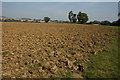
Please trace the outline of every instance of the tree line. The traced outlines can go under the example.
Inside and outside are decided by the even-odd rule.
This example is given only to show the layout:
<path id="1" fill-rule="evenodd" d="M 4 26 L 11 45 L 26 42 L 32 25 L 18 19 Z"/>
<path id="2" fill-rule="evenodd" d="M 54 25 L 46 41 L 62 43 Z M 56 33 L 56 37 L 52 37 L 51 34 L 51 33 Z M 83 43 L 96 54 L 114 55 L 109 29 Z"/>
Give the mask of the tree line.
<path id="1" fill-rule="evenodd" d="M 78 14 L 74 14 L 71 10 L 68 15 L 68 17 L 70 21 L 70 23 L 78 23 L 83 24 L 87 22 L 89 20 L 87 14 L 85 13 L 79 12 Z M 50 18 L 48 17 L 44 17 L 44 20 L 47 24 L 50 20 Z"/>
<path id="2" fill-rule="evenodd" d="M 84 13 L 80 12 L 78 14 L 74 14 L 71 10 L 68 15 L 69 20 L 71 23 L 75 23 L 84 24 L 89 20 L 89 18 L 87 14 L 88 13 Z M 96 21 L 98 20 L 88 22 L 87 24 L 96 24 L 105 25 L 116 26 L 120 26 L 120 18 L 118 20 L 111 22 L 107 20 L 103 21 Z M 120 17 L 120 12 L 118 13 L 118 17 Z"/>
<path id="3" fill-rule="evenodd" d="M 68 14 L 68 18 L 71 24 L 72 23 L 85 24 L 86 23 L 89 24 L 96 24 L 105 25 L 116 26 L 120 26 L 120 18 L 118 20 L 111 22 L 106 20 L 104 21 L 96 21 L 98 20 L 88 22 L 88 23 L 87 22 L 89 19 L 87 13 L 85 13 L 79 12 L 78 14 L 74 14 L 71 10 Z M 6 19 L 4 20 L 0 20 L 0 21 L 5 22 L 21 22 L 21 20 L 10 19 Z M 44 17 L 44 20 L 47 24 L 50 20 L 50 17 Z M 57 20 L 52 22 L 59 22 L 68 23 L 68 21 L 59 21 Z M 39 20 L 34 19 L 32 22 L 40 23 L 39 22 L 41 21 Z M 28 20 L 24 20 L 23 22 L 30 22 Z M 118 17 L 120 17 L 120 12 L 118 13 Z"/>
<path id="4" fill-rule="evenodd" d="M 86 24 L 94 24 L 105 25 L 116 26 L 120 26 L 120 19 L 117 20 L 112 22 L 106 20 L 104 21 L 100 21 L 94 20 L 96 21 L 91 21 L 88 23 Z"/>

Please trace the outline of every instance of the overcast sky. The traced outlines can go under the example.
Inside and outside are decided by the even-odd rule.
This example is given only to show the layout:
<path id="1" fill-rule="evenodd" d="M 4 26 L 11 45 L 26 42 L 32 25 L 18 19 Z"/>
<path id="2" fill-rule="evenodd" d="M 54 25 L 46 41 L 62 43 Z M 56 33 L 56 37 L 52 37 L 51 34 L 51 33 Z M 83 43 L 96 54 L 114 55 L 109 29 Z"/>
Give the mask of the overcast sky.
<path id="1" fill-rule="evenodd" d="M 118 16 L 117 17 L 118 11 L 118 3 L 116 2 L 3 2 L 2 5 L 2 15 L 4 16 L 17 18 L 21 18 L 25 17 L 30 18 L 34 18 L 43 19 L 43 17 L 47 16 L 51 18 L 53 20 L 68 20 L 68 15 L 69 11 L 73 10 L 73 13 L 78 14 L 79 11 L 87 13 L 89 17 L 89 21 L 98 20 L 102 21 L 103 20 L 107 20 L 112 21 L 117 20 Z"/>

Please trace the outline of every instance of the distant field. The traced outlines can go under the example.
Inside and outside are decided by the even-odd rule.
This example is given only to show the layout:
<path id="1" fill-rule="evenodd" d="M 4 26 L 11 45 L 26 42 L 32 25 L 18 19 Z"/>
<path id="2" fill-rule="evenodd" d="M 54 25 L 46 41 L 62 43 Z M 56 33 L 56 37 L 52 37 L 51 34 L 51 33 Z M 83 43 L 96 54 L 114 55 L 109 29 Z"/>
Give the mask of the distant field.
<path id="1" fill-rule="evenodd" d="M 52 77 L 65 78 L 115 78 L 119 77 L 118 72 L 118 55 L 117 43 L 118 32 L 114 29 L 108 27 L 104 27 L 92 25 L 73 24 L 61 23 L 30 23 L 8 22 L 3 22 L 2 25 L 3 32 L 2 35 L 3 61 L 3 77 L 28 78 L 48 78 Z M 114 45 L 114 49 L 109 46 Z M 114 53 L 115 55 L 111 54 Z"/>

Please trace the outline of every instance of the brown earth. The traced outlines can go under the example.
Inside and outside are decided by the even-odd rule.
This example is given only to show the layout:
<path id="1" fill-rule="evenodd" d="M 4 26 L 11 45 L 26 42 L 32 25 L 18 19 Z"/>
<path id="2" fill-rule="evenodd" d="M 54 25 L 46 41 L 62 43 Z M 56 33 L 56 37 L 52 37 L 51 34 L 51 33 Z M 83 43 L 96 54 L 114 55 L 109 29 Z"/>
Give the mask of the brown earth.
<path id="1" fill-rule="evenodd" d="M 84 72 L 84 63 L 90 61 L 86 58 L 87 54 L 96 54 L 101 51 L 105 49 L 106 45 L 110 43 L 110 40 L 116 36 L 116 31 L 110 28 L 96 26 L 88 25 L 75 24 L 55 23 L 27 23 L 7 22 L 3 22 L 2 25 L 3 30 L 2 37 L 2 43 L 3 63 L 2 61 L 3 67 L 2 66 L 3 72 L 3 77 L 12 77 L 21 78 L 25 77 L 30 78 L 39 78 L 60 77 L 69 77 L 80 78 L 84 78 L 84 75 L 81 73 Z"/>

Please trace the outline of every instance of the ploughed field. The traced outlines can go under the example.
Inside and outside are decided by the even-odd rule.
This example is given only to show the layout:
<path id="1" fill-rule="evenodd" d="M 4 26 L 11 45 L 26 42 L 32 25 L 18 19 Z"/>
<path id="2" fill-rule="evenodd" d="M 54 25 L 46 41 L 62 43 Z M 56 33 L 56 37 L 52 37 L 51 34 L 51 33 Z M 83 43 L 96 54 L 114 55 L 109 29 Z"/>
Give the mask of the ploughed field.
<path id="1" fill-rule="evenodd" d="M 85 70 L 85 64 L 90 61 L 87 57 L 88 54 L 92 54 L 95 55 L 104 50 L 109 52 L 110 51 L 105 49 L 107 45 L 111 43 L 111 41 L 116 36 L 116 31 L 111 28 L 95 26 L 91 25 L 74 24 L 60 23 L 27 23 L 7 22 L 3 22 L 2 25 L 3 32 L 2 33 L 2 54 L 3 52 L 2 63 L 3 77 L 30 78 L 42 78 L 57 77 L 62 78 L 66 77 L 77 78 L 85 78 L 84 74 L 83 74 Z"/>

